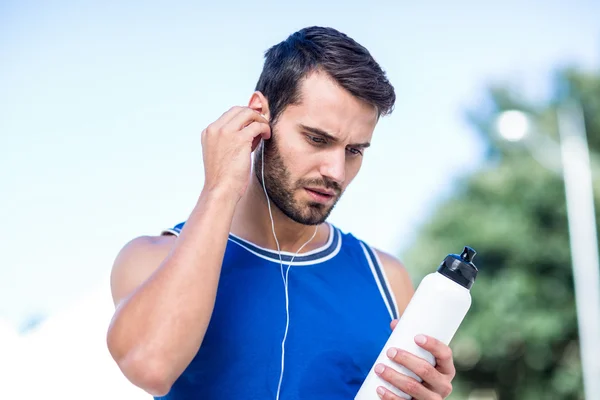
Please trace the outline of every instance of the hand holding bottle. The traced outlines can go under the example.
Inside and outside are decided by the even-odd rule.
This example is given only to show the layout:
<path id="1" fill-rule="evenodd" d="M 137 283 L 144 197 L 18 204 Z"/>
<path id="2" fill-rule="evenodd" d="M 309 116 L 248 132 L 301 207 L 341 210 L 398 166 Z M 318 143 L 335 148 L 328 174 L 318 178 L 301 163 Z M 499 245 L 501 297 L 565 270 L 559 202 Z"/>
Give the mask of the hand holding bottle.
<path id="1" fill-rule="evenodd" d="M 447 398 L 453 390 L 451 382 L 455 376 L 456 372 L 450 347 L 436 339 L 425 335 L 416 335 L 415 343 L 432 354 L 435 358 L 435 366 L 431 365 L 428 361 L 401 349 L 389 348 L 386 353 L 391 360 L 413 372 L 422 379 L 422 382 L 398 372 L 394 369 L 382 364 L 375 365 L 375 372 L 383 379 L 395 387 L 417 400 L 438 400 Z M 383 400 L 395 400 L 401 398 L 383 387 L 377 392 Z M 393 320 L 391 326 L 393 330 L 397 326 L 398 320 Z"/>
<path id="2" fill-rule="evenodd" d="M 393 331 L 383 348 L 357 394 L 354 400 L 375 400 L 379 397 L 388 400 L 408 399 L 425 400 L 440 400 L 449 395 L 452 389 L 451 382 L 455 374 L 451 349 L 448 346 L 471 305 L 470 290 L 475 280 L 478 271 L 472 260 L 476 253 L 473 249 L 466 246 L 461 254 L 449 254 L 437 269 L 422 280 L 406 308 L 400 320 L 395 323 Z"/>

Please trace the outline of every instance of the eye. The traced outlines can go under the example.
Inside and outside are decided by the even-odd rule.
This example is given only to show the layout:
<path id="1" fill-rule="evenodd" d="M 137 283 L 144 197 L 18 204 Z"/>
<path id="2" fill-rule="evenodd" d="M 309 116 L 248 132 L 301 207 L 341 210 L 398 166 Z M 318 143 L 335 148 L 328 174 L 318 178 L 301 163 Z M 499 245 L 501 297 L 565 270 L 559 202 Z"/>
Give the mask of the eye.
<path id="1" fill-rule="evenodd" d="M 318 145 L 326 144 L 327 143 L 326 139 L 316 136 L 307 135 L 307 137 L 311 142 L 312 143 Z"/>
<path id="2" fill-rule="evenodd" d="M 356 148 L 349 148 L 345 149 L 352 155 L 355 156 L 359 155 L 363 155 L 363 153 L 360 149 Z"/>

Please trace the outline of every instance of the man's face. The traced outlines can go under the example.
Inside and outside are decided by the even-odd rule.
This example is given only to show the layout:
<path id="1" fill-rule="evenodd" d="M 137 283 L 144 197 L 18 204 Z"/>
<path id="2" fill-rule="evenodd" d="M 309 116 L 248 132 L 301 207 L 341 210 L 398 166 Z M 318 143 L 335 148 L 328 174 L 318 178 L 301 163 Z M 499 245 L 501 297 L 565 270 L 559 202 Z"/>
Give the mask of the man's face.
<path id="1" fill-rule="evenodd" d="M 333 80 L 323 73 L 312 73 L 300 85 L 301 100 L 300 104 L 287 107 L 272 128 L 272 138 L 263 143 L 265 156 L 264 175 L 266 190 L 271 200 L 286 216 L 299 223 L 307 225 L 316 225 L 325 221 L 346 188 L 357 174 L 361 166 L 364 153 L 371 140 L 378 116 L 374 107 L 356 98 L 336 84 Z M 259 147 L 255 161 L 254 169 L 260 183 L 262 181 L 262 155 Z"/>

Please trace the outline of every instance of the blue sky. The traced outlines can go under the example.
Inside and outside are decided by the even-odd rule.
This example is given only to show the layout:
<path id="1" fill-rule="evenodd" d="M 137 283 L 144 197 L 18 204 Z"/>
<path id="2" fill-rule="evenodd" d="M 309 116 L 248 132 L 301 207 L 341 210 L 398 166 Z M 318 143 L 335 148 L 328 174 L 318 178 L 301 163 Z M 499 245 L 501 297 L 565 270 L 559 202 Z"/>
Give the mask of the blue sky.
<path id="1" fill-rule="evenodd" d="M 32 315 L 55 313 L 105 281 L 116 253 L 126 241 L 141 234 L 153 234 L 186 218 L 203 186 L 200 131 L 231 106 L 246 104 L 261 70 L 264 50 L 296 30 L 309 25 L 326 25 L 342 30 L 367 47 L 386 70 L 399 96 L 394 114 L 380 121 L 361 172 L 331 216 L 331 222 L 384 250 L 398 255 L 407 246 L 437 200 L 451 189 L 454 178 L 476 168 L 482 162 L 482 143 L 465 121 L 464 111 L 480 106 L 487 83 L 509 81 L 536 99 L 548 93 L 551 72 L 560 65 L 574 63 L 591 68 L 600 67 L 600 3 L 591 1 L 531 1 L 526 4 L 511 0 L 493 3 L 469 1 L 412 3 L 398 1 L 348 2 L 223 2 L 202 6 L 200 2 L 48 2 L 4 1 L 0 6 L 0 294 L 0 317 L 17 326 Z"/>

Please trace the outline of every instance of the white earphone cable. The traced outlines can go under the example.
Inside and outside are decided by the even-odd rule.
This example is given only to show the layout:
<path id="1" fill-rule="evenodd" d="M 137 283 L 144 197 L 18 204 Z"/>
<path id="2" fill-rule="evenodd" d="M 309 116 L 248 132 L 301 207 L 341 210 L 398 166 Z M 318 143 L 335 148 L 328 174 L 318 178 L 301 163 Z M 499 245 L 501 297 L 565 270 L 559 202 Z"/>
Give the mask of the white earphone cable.
<path id="1" fill-rule="evenodd" d="M 318 228 L 318 224 L 315 228 L 315 230 L 311 238 L 298 249 L 288 264 L 284 276 L 283 268 L 283 264 L 280 247 L 276 234 L 269 197 L 266 190 L 264 175 L 264 140 L 261 144 L 262 165 L 261 170 L 263 188 L 267 201 L 273 236 L 275 240 L 279 256 L 281 276 L 284 284 L 286 312 L 286 325 L 283 339 L 281 345 L 281 368 L 277 391 L 276 400 L 279 400 L 285 365 L 285 344 L 288 332 L 290 319 L 289 306 L 289 288 L 288 284 L 289 272 L 294 259 L 306 245 L 312 241 L 316 235 Z"/>

